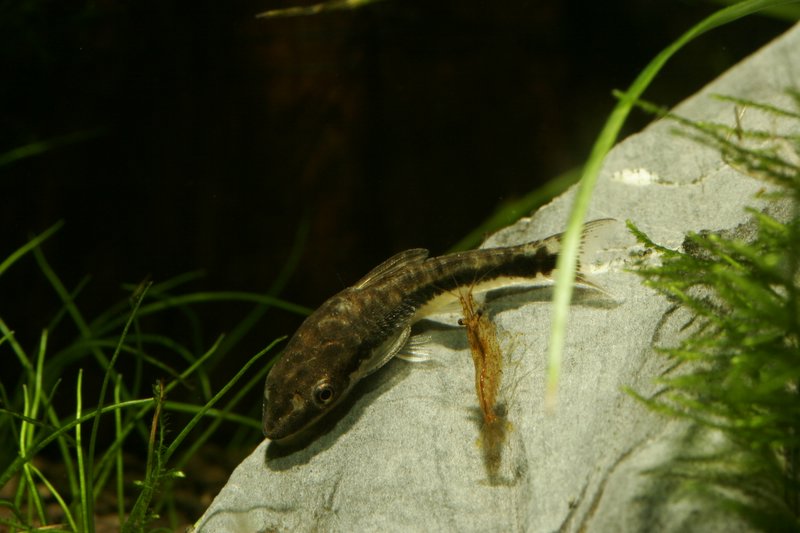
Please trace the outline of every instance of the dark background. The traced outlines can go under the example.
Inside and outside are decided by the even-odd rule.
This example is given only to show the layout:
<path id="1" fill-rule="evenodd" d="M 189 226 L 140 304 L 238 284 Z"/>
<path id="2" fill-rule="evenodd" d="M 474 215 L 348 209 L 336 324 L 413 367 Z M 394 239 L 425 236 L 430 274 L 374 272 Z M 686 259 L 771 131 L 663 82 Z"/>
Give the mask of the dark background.
<path id="1" fill-rule="evenodd" d="M 288 19 L 256 20 L 255 13 L 289 4 L 272 1 L 0 1 L 0 153 L 28 143 L 74 134 L 85 139 L 0 167 L 0 261 L 34 234 L 63 218 L 67 225 L 44 246 L 45 253 L 68 287 L 74 287 L 85 274 L 93 277 L 77 302 L 89 317 L 126 295 L 121 283 L 136 283 L 148 276 L 155 282 L 201 268 L 206 275 L 186 289 L 266 291 L 286 260 L 298 227 L 305 219 L 309 229 L 303 256 L 282 296 L 312 308 L 399 249 L 421 246 L 440 254 L 493 212 L 499 202 L 522 195 L 552 177 L 581 164 L 613 104 L 612 88 L 625 89 L 652 57 L 717 6 L 689 0 L 590 2 L 545 0 L 500 2 L 389 0 L 359 10 Z M 680 53 L 659 76 L 645 97 L 668 106 L 676 103 L 789 27 L 785 21 L 751 17 L 705 36 Z M 0 315 L 30 348 L 60 303 L 29 257 L 0 278 Z M 231 358 L 226 380 L 243 360 L 274 337 L 294 330 L 300 317 L 275 312 L 269 315 Z M 203 331 L 209 341 L 234 326 L 248 309 L 206 305 Z M 638 114 L 628 123 L 626 134 L 641 128 L 650 118 Z"/>

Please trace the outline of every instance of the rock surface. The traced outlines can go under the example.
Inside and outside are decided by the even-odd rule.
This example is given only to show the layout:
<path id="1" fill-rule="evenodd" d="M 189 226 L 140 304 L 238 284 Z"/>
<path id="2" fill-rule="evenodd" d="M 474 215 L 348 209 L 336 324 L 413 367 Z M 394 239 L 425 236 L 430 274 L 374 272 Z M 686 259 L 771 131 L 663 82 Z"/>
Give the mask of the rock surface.
<path id="1" fill-rule="evenodd" d="M 490 473 L 485 466 L 471 359 L 463 330 L 422 325 L 432 361 L 415 365 L 396 359 L 363 382 L 345 413 L 320 437 L 303 449 L 282 452 L 265 440 L 239 467 L 195 527 L 197 532 L 274 531 L 735 531 L 747 528 L 730 517 L 677 494 L 674 486 L 647 472 L 681 451 L 687 429 L 685 422 L 671 421 L 652 413 L 621 390 L 628 386 L 647 396 L 656 390 L 653 380 L 668 364 L 652 347 L 675 337 L 688 316 L 668 312 L 670 304 L 624 270 L 636 248 L 622 223 L 599 256 L 608 266 L 591 277 L 613 296 L 577 289 L 571 310 L 557 409 L 550 414 L 543 409 L 547 345 L 551 312 L 549 287 L 497 299 L 491 310 L 506 357 L 502 393 L 509 425 L 498 469 Z M 618 145 L 607 158 L 587 218 L 631 219 L 657 242 L 675 249 L 688 231 L 732 229 L 747 219 L 744 206 L 764 207 L 753 195 L 765 185 L 730 168 L 715 151 L 673 134 L 674 123 L 659 121 Z M 712 92 L 792 107 L 783 90 L 800 81 L 800 25 L 796 27 L 681 104 L 675 111 L 690 118 L 734 124 L 734 104 L 711 99 Z M 534 214 L 492 237 L 485 247 L 524 242 L 562 231 L 572 200 L 572 190 Z M 744 128 L 775 131 L 782 126 L 772 117 L 748 108 L 741 120 Z"/>

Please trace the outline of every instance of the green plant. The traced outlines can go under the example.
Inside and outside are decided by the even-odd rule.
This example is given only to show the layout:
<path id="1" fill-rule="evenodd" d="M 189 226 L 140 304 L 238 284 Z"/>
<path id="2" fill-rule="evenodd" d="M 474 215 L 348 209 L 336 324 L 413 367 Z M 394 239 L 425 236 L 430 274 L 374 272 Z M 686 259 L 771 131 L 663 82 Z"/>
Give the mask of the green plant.
<path id="1" fill-rule="evenodd" d="M 800 310 L 800 134 L 800 92 L 790 91 L 797 110 L 787 110 L 727 96 L 722 99 L 791 123 L 786 134 L 706 123 L 695 123 L 646 104 L 641 105 L 685 126 L 680 132 L 719 150 L 726 161 L 740 171 L 775 186 L 772 191 L 762 194 L 771 200 L 767 213 L 748 208 L 752 220 L 747 228 L 755 237 L 744 241 L 735 231 L 728 234 L 701 233 L 687 235 L 681 251 L 660 247 L 629 222 L 630 229 L 647 249 L 658 254 L 661 264 L 653 267 L 642 260 L 634 271 L 644 278 L 644 282 L 693 314 L 691 333 L 676 345 L 657 349 L 675 362 L 668 374 L 658 380 L 666 388 L 653 398 L 640 398 L 651 407 L 667 414 L 687 418 L 706 430 L 722 432 L 727 438 L 725 450 L 676 459 L 661 471 L 665 475 L 680 477 L 763 530 L 800 531 Z"/>
<path id="2" fill-rule="evenodd" d="M 245 428 L 250 437 L 261 434 L 259 419 L 232 412 L 246 394 L 261 384 L 270 364 L 250 373 L 250 369 L 283 338 L 275 339 L 237 370 L 217 392 L 209 374 L 215 360 L 234 348 L 237 342 L 270 306 L 305 315 L 307 310 L 271 296 L 283 285 L 293 265 L 291 261 L 268 295 L 229 292 L 180 294 L 177 290 L 197 276 L 187 275 L 156 284 L 149 282 L 127 287 L 131 295 L 91 320 L 84 316 L 77 302 L 85 281 L 69 291 L 45 258 L 40 245 L 60 228 L 60 222 L 0 261 L 0 276 L 32 253 L 39 268 L 61 301 L 61 308 L 42 331 L 33 354 L 24 347 L 0 315 L 0 356 L 4 368 L 0 383 L 0 484 L 12 497 L 0 500 L 0 525 L 9 530 L 95 531 L 95 503 L 102 494 L 114 493 L 119 523 L 123 531 L 143 531 L 158 513 L 173 514 L 170 488 L 188 459 L 226 422 L 236 428 Z M 256 306 L 227 339 L 221 337 L 204 348 L 201 335 L 191 335 L 190 343 L 148 330 L 148 318 L 170 313 L 185 317 L 192 325 L 200 323 L 194 308 L 201 303 L 225 301 L 256 302 Z M 137 488 L 125 481 L 132 473 L 123 452 L 146 448 L 146 462 Z M 64 466 L 65 480 L 56 479 L 36 464 L 43 455 Z M 99 393 L 85 393 L 84 377 L 92 373 L 100 378 Z M 164 376 L 149 396 L 145 376 L 149 368 Z M 168 400 L 189 385 L 196 401 Z M 73 334 L 77 332 L 77 338 L 63 346 L 52 346 L 52 337 Z M 47 510 L 41 491 L 44 487 L 51 495 L 59 511 Z M 163 361 L 176 358 L 184 361 L 185 368 L 180 370 Z M 17 383 L 11 380 L 15 366 L 21 370 Z M 167 416 L 185 421 L 178 427 Z M 299 239 L 293 259 L 297 257 L 303 238 Z M 127 375 L 118 368 L 124 358 Z M 243 384 L 238 383 L 245 374 L 249 379 Z M 235 395 L 226 396 L 236 386 Z"/>
<path id="3" fill-rule="evenodd" d="M 580 232 L 603 160 L 616 141 L 618 135 L 631 109 L 670 58 L 690 42 L 709 31 L 760 11 L 777 8 L 783 5 L 793 3 L 797 0 L 743 0 L 712 14 L 691 28 L 657 55 L 641 72 L 626 91 L 619 93 L 620 100 L 611 113 L 597 139 L 582 172 L 575 196 L 557 265 L 556 283 L 553 298 L 553 316 L 548 349 L 548 365 L 546 405 L 552 408 L 556 401 L 558 383 L 565 340 L 567 319 L 576 272 Z"/>

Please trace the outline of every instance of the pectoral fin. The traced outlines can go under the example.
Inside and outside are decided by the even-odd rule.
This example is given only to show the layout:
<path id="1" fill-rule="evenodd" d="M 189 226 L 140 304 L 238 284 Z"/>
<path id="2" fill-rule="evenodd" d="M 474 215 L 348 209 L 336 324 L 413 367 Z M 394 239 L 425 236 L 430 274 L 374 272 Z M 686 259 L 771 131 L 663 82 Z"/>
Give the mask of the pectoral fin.
<path id="1" fill-rule="evenodd" d="M 410 326 L 399 331 L 374 350 L 369 359 L 364 362 L 359 370 L 362 378 L 376 371 L 383 366 L 405 346 L 409 338 L 411 329 Z"/>

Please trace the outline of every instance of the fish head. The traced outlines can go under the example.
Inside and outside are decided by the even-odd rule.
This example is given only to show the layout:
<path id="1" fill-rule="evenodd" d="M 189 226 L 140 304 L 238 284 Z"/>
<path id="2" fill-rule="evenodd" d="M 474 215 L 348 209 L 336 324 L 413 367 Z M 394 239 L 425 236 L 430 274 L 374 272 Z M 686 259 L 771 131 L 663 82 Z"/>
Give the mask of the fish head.
<path id="1" fill-rule="evenodd" d="M 309 427 L 329 412 L 349 393 L 354 381 L 341 363 L 351 348 L 342 339 L 332 338 L 321 341 L 301 327 L 288 344 L 283 354 L 271 370 L 265 381 L 262 426 L 264 435 L 271 440 L 280 442 L 291 438 Z"/>

